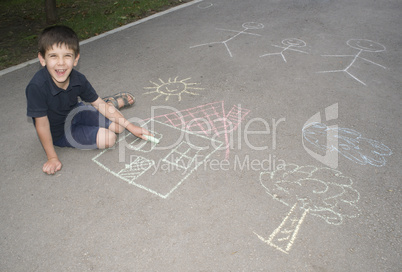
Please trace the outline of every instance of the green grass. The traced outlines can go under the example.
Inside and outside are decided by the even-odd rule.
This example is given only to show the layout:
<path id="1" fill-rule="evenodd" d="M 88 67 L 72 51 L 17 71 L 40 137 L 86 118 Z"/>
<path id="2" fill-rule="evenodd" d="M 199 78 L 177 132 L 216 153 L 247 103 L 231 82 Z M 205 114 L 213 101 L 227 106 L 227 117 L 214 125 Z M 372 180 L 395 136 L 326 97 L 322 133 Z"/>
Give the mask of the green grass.
<path id="1" fill-rule="evenodd" d="M 57 10 L 58 20 L 56 24 L 61 24 L 66 25 L 74 29 L 81 40 L 89 38 L 140 19 L 184 2 L 188 2 L 191 0 L 62 0 L 57 0 Z M 37 38 L 43 28 L 47 27 L 43 0 L 0 0 L 0 70 L 33 59 L 37 57 Z"/>

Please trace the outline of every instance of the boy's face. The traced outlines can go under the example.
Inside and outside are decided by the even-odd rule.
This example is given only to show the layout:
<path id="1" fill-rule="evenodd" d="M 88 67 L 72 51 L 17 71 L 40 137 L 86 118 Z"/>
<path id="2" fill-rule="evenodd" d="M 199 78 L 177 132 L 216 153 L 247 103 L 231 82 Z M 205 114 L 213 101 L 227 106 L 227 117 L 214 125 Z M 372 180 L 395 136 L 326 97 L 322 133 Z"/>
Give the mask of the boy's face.
<path id="1" fill-rule="evenodd" d="M 69 82 L 69 77 L 72 70 L 78 63 L 80 55 L 76 55 L 72 49 L 68 49 L 64 43 L 57 47 L 56 43 L 53 47 L 47 50 L 44 57 L 39 52 L 38 57 L 42 66 L 46 66 L 53 80 L 58 87 L 64 89 L 68 88 Z"/>

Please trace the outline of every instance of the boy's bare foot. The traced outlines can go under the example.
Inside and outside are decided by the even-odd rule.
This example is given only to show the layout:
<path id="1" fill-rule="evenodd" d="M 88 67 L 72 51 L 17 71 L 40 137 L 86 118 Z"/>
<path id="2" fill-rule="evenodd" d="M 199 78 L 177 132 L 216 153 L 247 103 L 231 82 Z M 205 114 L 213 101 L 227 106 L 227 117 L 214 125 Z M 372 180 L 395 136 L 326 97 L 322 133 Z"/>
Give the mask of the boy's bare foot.
<path id="1" fill-rule="evenodd" d="M 135 103 L 135 99 L 133 95 L 129 93 L 119 93 L 109 97 L 104 97 L 103 100 L 107 103 L 114 106 L 116 109 L 120 109 L 125 107 L 129 107 Z"/>

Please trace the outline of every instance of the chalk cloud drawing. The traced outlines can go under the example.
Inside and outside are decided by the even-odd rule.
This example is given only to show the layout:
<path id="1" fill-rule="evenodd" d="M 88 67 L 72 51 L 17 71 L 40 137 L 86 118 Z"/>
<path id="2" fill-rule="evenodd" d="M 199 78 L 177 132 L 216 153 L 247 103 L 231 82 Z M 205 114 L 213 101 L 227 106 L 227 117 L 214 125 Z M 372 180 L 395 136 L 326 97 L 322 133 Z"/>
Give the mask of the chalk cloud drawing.
<path id="1" fill-rule="evenodd" d="M 241 31 L 225 29 L 217 28 L 215 29 L 220 30 L 227 31 L 237 33 L 226 40 L 218 42 L 213 42 L 195 45 L 190 47 L 190 48 L 194 48 L 207 45 L 219 44 L 223 44 L 225 47 L 230 57 L 233 57 L 232 53 L 228 45 L 229 42 L 233 40 L 240 35 L 245 34 L 257 36 L 262 36 L 259 34 L 247 32 L 250 30 L 258 30 L 264 28 L 264 25 L 260 23 L 251 22 L 247 22 L 242 25 L 243 29 Z"/>
<path id="2" fill-rule="evenodd" d="M 272 172 L 260 172 L 260 183 L 269 196 L 290 208 L 290 210 L 282 222 L 272 233 L 267 240 L 254 232 L 258 237 L 262 241 L 282 252 L 289 253 L 305 218 L 309 214 L 317 217 L 332 225 L 338 225 L 342 224 L 345 218 L 353 218 L 358 216 L 360 211 L 357 205 L 361 195 L 352 187 L 353 183 L 352 179 L 343 175 L 340 171 L 329 168 L 320 168 L 313 166 L 299 166 L 295 164 L 289 164 Z"/>
<path id="3" fill-rule="evenodd" d="M 360 133 L 352 129 L 344 128 L 337 128 L 329 127 L 322 123 L 313 123 L 304 127 L 302 132 L 304 140 L 319 149 L 325 151 L 336 151 L 346 158 L 356 163 L 363 165 L 368 164 L 379 167 L 386 165 L 386 157 L 392 155 L 392 150 L 381 142 L 363 137 Z M 328 140 L 326 135 L 332 135 L 337 138 L 337 141 Z M 331 142 L 337 142 L 337 146 L 327 144 Z"/>
<path id="4" fill-rule="evenodd" d="M 280 48 L 284 49 L 283 50 L 277 53 L 270 53 L 261 55 L 260 57 L 262 57 L 274 55 L 280 55 L 284 61 L 284 62 L 288 62 L 287 61 L 283 53 L 288 50 L 295 51 L 301 53 L 309 54 L 307 52 L 300 50 L 294 48 L 301 48 L 306 46 L 306 43 L 302 40 L 294 38 L 288 38 L 290 39 L 286 39 L 282 40 L 282 44 L 285 46 L 272 45 L 272 46 Z"/>
<path id="5" fill-rule="evenodd" d="M 154 117 L 154 119 L 166 124 L 179 128 L 183 128 L 189 131 L 201 134 L 207 137 L 220 138 L 220 137 L 224 138 L 226 153 L 225 158 L 228 159 L 230 151 L 230 141 L 229 134 L 237 130 L 241 123 L 250 112 L 250 110 L 242 108 L 241 105 L 233 105 L 227 114 L 225 108 L 224 101 L 220 101 L 202 105 L 195 107 L 162 115 Z"/>
<path id="6" fill-rule="evenodd" d="M 366 83 L 361 80 L 352 74 L 349 70 L 355 63 L 359 58 L 369 63 L 376 65 L 381 68 L 386 69 L 386 67 L 368 59 L 361 57 L 361 54 L 364 52 L 374 53 L 386 51 L 386 47 L 381 44 L 370 40 L 362 39 L 351 39 L 347 41 L 347 45 L 352 48 L 359 51 L 354 55 L 321 55 L 324 57 L 353 57 L 352 61 L 343 69 L 338 70 L 320 71 L 316 73 L 332 73 L 343 72 L 347 74 L 354 79 L 360 83 L 366 86 Z"/>
<path id="7" fill-rule="evenodd" d="M 155 131 L 151 131 L 157 139 L 164 139 L 158 145 L 148 141 L 140 140 L 129 132 L 120 137 L 116 147 L 103 150 L 91 160 L 97 164 L 107 172 L 141 189 L 165 199 L 170 195 L 201 165 L 210 157 L 219 150 L 224 143 L 216 139 L 209 138 L 199 134 L 162 123 L 156 120 L 150 119 L 144 124 L 149 127 L 153 127 Z M 158 134 L 156 131 L 163 132 Z"/>
<path id="8" fill-rule="evenodd" d="M 187 81 L 192 78 L 181 79 L 183 80 L 178 80 L 178 77 L 173 78 L 175 79 L 169 78 L 166 82 L 159 78 L 160 83 L 155 83 L 157 82 L 149 81 L 155 86 L 151 87 L 145 87 L 145 89 L 151 89 L 152 91 L 147 92 L 143 94 L 156 94 L 156 96 L 151 100 L 155 100 L 162 96 L 165 96 L 165 101 L 169 100 L 170 97 L 175 96 L 178 98 L 178 101 L 181 101 L 182 97 L 182 94 L 199 95 L 198 93 L 195 93 L 191 90 L 203 90 L 204 88 L 193 87 L 199 83 L 187 83 Z"/>

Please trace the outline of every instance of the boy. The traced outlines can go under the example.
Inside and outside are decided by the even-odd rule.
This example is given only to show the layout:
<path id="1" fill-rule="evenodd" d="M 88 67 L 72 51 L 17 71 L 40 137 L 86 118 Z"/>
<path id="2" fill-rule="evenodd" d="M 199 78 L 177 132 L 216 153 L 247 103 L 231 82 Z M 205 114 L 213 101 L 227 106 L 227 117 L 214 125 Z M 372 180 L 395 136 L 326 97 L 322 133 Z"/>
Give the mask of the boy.
<path id="1" fill-rule="evenodd" d="M 113 146 L 116 141 L 116 133 L 121 133 L 126 129 L 139 138 L 145 139 L 146 135 L 151 135 L 146 129 L 136 126 L 125 119 L 118 109 L 127 106 L 131 106 L 134 102 L 134 98 L 131 94 L 125 93 L 102 99 L 97 94 L 84 75 L 73 69 L 78 63 L 80 57 L 79 48 L 79 41 L 76 34 L 71 28 L 64 26 L 54 26 L 44 29 L 39 38 L 39 50 L 38 57 L 43 68 L 36 73 L 26 88 L 27 106 L 27 115 L 33 118 L 38 136 L 47 156 L 47 161 L 43 166 L 43 171 L 48 174 L 54 174 L 61 169 L 62 165 L 55 151 L 54 145 L 61 147 L 73 147 L 85 149 L 97 148 L 102 149 Z M 78 97 L 92 105 L 85 105 L 78 101 Z"/>

